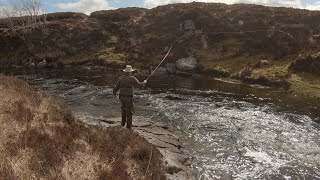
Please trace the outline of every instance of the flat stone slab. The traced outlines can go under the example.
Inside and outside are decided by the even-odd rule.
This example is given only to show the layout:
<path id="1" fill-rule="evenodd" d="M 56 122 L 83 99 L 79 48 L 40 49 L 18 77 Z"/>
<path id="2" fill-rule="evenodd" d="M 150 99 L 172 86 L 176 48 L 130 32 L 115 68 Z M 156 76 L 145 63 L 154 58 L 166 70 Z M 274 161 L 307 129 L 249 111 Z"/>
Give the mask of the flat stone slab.
<path id="1" fill-rule="evenodd" d="M 169 126 L 163 123 L 159 122 L 154 122 L 147 118 L 139 116 L 134 116 L 133 121 L 133 130 L 138 133 L 142 136 L 152 144 L 157 147 L 163 156 L 164 165 L 166 172 L 166 178 L 169 179 L 180 180 L 192 179 L 191 170 L 186 166 L 187 158 L 183 153 L 181 149 L 182 146 L 180 142 L 178 137 L 169 131 Z M 121 118 L 119 117 L 117 118 L 105 118 L 97 119 L 100 121 L 99 124 L 108 127 L 117 127 L 121 126 Z"/>

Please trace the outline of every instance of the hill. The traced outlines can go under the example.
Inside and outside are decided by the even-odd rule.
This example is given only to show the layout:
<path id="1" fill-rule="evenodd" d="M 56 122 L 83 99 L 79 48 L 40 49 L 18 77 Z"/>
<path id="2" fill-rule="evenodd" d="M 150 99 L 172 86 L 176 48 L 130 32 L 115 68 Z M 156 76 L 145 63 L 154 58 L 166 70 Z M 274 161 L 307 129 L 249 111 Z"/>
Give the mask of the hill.
<path id="1" fill-rule="evenodd" d="M 95 66 L 117 68 L 121 68 L 126 64 L 130 64 L 141 69 L 147 69 L 151 66 L 155 67 L 167 52 L 171 44 L 176 41 L 172 50 L 164 63 L 175 63 L 179 59 L 193 56 L 197 61 L 197 67 L 194 71 L 217 77 L 223 77 L 235 79 L 248 83 L 281 88 L 314 97 L 318 97 L 320 87 L 311 84 L 318 84 L 317 78 L 320 74 L 320 61 L 317 55 L 320 48 L 320 12 L 298 9 L 279 7 L 267 7 L 256 5 L 238 4 L 230 5 L 215 3 L 195 3 L 175 4 L 157 7 L 153 9 L 131 8 L 93 12 L 90 16 L 79 13 L 58 13 L 48 14 L 45 31 L 36 30 L 27 37 L 25 42 L 12 34 L 6 25 L 4 18 L 0 22 L 0 65 L 5 66 L 37 64 L 45 59 L 49 64 L 53 62 L 55 66 Z"/>

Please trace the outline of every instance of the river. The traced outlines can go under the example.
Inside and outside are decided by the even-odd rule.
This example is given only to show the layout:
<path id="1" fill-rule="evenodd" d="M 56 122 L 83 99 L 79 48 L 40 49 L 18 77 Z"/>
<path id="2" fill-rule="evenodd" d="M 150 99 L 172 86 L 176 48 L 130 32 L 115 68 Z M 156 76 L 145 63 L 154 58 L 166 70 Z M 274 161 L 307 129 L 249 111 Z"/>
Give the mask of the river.
<path id="1" fill-rule="evenodd" d="M 181 139 L 184 146 L 183 150 L 189 159 L 195 178 L 203 180 L 214 179 L 320 179 L 320 140 L 319 107 L 316 101 L 308 100 L 271 89 L 261 89 L 240 85 L 221 82 L 213 79 L 199 76 L 195 77 L 170 77 L 154 78 L 150 83 L 150 87 L 145 89 L 137 90 L 135 98 L 136 115 L 151 117 L 153 121 L 167 122 Z M 50 95 L 59 96 L 69 105 L 77 117 L 94 122 L 112 117 L 120 116 L 119 102 L 112 95 L 112 88 L 120 72 L 110 72 L 75 70 L 55 70 L 27 71 L 7 69 L 2 69 L 3 73 L 17 76 L 26 80 L 37 90 L 41 90 Z"/>

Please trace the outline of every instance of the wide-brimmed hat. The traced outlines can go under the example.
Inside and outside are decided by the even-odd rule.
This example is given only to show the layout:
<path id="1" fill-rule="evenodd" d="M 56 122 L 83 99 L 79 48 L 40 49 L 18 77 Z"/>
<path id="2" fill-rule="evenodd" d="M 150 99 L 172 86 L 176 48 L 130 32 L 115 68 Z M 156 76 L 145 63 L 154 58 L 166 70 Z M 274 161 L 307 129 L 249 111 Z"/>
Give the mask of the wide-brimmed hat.
<path id="1" fill-rule="evenodd" d="M 136 70 L 134 69 L 133 69 L 131 65 L 126 65 L 126 68 L 122 71 L 127 72 L 132 72 Z"/>

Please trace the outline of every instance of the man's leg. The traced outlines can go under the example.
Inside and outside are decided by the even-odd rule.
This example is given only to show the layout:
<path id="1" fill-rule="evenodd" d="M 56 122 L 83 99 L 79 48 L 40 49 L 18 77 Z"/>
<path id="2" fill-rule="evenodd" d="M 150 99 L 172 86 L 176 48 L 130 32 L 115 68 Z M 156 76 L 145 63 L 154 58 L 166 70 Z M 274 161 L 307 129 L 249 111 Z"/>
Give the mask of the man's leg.
<path id="1" fill-rule="evenodd" d="M 129 113 L 127 113 L 127 126 L 125 127 L 130 128 L 132 127 L 132 115 L 129 111 Z"/>
<path id="2" fill-rule="evenodd" d="M 124 126 L 125 126 L 127 120 L 126 111 L 126 102 L 124 98 L 120 97 L 121 105 L 122 114 L 122 118 L 121 125 Z"/>
<path id="3" fill-rule="evenodd" d="M 133 98 L 129 98 L 128 101 L 126 112 L 127 120 L 127 128 L 131 128 L 132 127 L 132 123 L 133 107 Z"/>
<path id="4" fill-rule="evenodd" d="M 125 124 L 127 120 L 126 117 L 127 119 L 126 115 L 126 111 L 123 111 L 122 109 L 122 117 L 121 126 L 125 126 Z"/>

